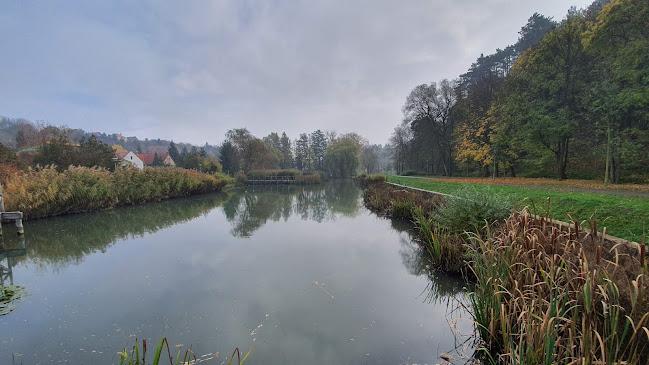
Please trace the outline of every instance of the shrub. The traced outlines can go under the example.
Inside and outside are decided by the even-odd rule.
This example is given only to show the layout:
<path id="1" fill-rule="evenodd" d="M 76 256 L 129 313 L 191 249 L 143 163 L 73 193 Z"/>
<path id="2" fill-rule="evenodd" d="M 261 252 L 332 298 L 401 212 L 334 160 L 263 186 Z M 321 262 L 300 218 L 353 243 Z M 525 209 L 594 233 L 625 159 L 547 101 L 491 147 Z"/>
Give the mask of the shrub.
<path id="1" fill-rule="evenodd" d="M 448 230 L 452 233 L 476 232 L 476 230 L 482 231 L 487 223 L 491 224 L 497 221 L 501 221 L 509 216 L 512 203 L 508 200 L 501 197 L 496 194 L 492 194 L 489 189 L 483 191 L 470 188 L 465 188 L 456 193 L 454 197 L 450 197 L 446 199 L 444 205 L 434 213 L 434 219 L 437 225 Z"/>
<path id="2" fill-rule="evenodd" d="M 417 171 L 413 170 L 407 170 L 403 172 L 402 171 L 401 176 L 415 176 L 417 175 Z"/>
<path id="3" fill-rule="evenodd" d="M 238 186 L 242 186 L 246 184 L 248 180 L 248 178 L 246 174 L 242 171 L 239 171 L 234 174 L 234 178 Z"/>
<path id="4" fill-rule="evenodd" d="M 371 174 L 373 175 L 369 175 L 367 178 L 369 184 L 381 183 L 386 181 L 386 176 L 382 174 Z"/>

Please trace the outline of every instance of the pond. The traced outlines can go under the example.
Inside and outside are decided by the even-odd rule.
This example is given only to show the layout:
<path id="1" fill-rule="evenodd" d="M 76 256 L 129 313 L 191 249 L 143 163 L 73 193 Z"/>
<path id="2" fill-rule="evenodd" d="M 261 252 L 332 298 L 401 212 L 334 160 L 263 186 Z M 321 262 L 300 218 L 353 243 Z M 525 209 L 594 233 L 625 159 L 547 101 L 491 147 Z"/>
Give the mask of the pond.
<path id="1" fill-rule="evenodd" d="M 412 239 L 408 223 L 378 217 L 362 206 L 361 191 L 349 181 L 334 181 L 315 187 L 282 186 L 256 187 L 227 194 L 210 194 L 100 212 L 25 222 L 25 238 L 18 239 L 7 226 L 0 261 L 10 272 L 2 280 L 26 287 L 27 294 L 14 311 L 0 317 L 0 364 L 101 364 L 120 363 L 116 353 L 144 338 L 154 343 L 164 335 L 173 347 L 182 343 L 204 359 L 219 355 L 208 363 L 225 363 L 236 346 L 245 352 L 256 345 L 246 364 L 363 364 L 438 363 L 440 352 L 457 356 L 454 349 L 465 341 L 472 328 L 465 313 L 454 309 L 465 294 L 461 279 L 428 273 L 425 255 Z"/>

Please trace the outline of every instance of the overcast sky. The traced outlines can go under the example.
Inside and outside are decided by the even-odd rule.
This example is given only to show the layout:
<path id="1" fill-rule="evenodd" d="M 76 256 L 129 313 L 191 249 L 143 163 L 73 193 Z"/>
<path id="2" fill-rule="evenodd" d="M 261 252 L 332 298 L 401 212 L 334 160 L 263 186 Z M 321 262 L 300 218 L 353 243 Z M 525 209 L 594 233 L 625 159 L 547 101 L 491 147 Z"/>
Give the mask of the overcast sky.
<path id="1" fill-rule="evenodd" d="M 220 144 L 227 129 L 245 127 L 259 137 L 284 130 L 292 138 L 315 129 L 359 132 L 373 143 L 385 143 L 402 116 L 401 109 L 407 95 L 416 85 L 459 76 L 482 53 L 488 54 L 515 42 L 520 29 L 535 11 L 561 21 L 570 6 L 586 7 L 591 1 L 541 0 L 290 0 L 228 1 L 188 0 L 112 1 L 0 0 L 0 116 L 25 118 L 94 131 L 196 143 Z"/>

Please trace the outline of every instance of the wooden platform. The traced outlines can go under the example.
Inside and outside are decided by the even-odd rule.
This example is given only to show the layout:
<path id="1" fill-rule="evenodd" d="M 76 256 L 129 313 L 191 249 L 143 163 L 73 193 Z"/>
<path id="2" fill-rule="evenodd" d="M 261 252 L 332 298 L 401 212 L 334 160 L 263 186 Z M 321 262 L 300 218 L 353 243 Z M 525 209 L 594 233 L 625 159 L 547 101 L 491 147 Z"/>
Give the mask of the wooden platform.
<path id="1" fill-rule="evenodd" d="M 23 212 L 5 212 L 3 196 L 1 187 L 0 190 L 0 222 L 15 222 L 17 229 L 17 235 L 24 235 L 24 228 L 22 222 L 23 216 Z M 2 234 L 2 227 L 0 223 L 0 237 Z"/>
<path id="2" fill-rule="evenodd" d="M 294 176 L 277 176 L 271 175 L 273 176 L 266 176 L 262 178 L 256 179 L 250 179 L 246 182 L 250 185 L 276 184 L 294 184 L 295 180 Z"/>

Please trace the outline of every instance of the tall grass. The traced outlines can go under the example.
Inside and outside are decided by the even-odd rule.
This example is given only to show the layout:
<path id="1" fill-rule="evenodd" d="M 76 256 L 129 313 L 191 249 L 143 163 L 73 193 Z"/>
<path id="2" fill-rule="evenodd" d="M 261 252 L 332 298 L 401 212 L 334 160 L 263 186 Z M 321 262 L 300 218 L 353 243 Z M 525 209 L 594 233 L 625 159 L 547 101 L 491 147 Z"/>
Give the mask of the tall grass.
<path id="1" fill-rule="evenodd" d="M 4 190 L 5 208 L 10 211 L 22 211 L 26 219 L 37 218 L 111 208 L 118 205 L 133 204 L 213 191 L 219 191 L 232 180 L 221 175 L 213 175 L 177 168 L 146 168 L 142 170 L 131 168 L 119 169 L 113 172 L 100 168 L 72 167 L 60 173 L 52 166 L 42 168 L 30 169 L 24 174 L 13 177 L 7 184 Z"/>
<path id="2" fill-rule="evenodd" d="M 499 230 L 493 232 L 489 229 L 483 238 L 476 234 L 471 237 L 468 253 L 476 281 L 475 290 L 470 296 L 470 304 L 478 332 L 485 345 L 486 358 L 505 364 L 646 364 L 649 338 L 646 292 L 646 280 L 641 263 L 622 245 L 605 245 L 601 234 L 580 232 L 577 226 L 574 230 L 563 231 L 545 221 L 536 220 L 527 212 L 511 215 Z"/>
<path id="3" fill-rule="evenodd" d="M 507 199 L 492 193 L 488 190 L 480 190 L 469 188 L 465 188 L 456 192 L 453 197 L 447 197 L 443 205 L 433 213 L 436 225 L 444 228 L 454 233 L 458 233 L 482 231 L 483 233 L 487 224 L 491 224 L 502 221 L 509 216 L 513 204 Z"/>
<path id="4" fill-rule="evenodd" d="M 191 348 L 183 350 L 182 348 L 179 348 L 174 359 L 171 354 L 171 350 L 166 338 L 160 338 L 153 354 L 154 358 L 150 363 L 146 361 L 147 349 L 147 344 L 146 340 L 142 340 L 141 351 L 140 348 L 140 343 L 136 340 L 134 345 L 130 352 L 125 349 L 117 354 L 120 356 L 120 365 L 157 365 L 168 361 L 170 365 L 188 365 L 208 361 L 217 357 L 218 353 L 208 358 L 197 358 Z M 256 346 L 253 346 L 244 356 L 242 360 L 241 353 L 238 348 L 234 350 L 227 365 L 232 365 L 236 353 L 238 361 L 237 364 L 243 364 Z M 165 347 L 166 349 L 166 357 L 165 354 Z"/>

